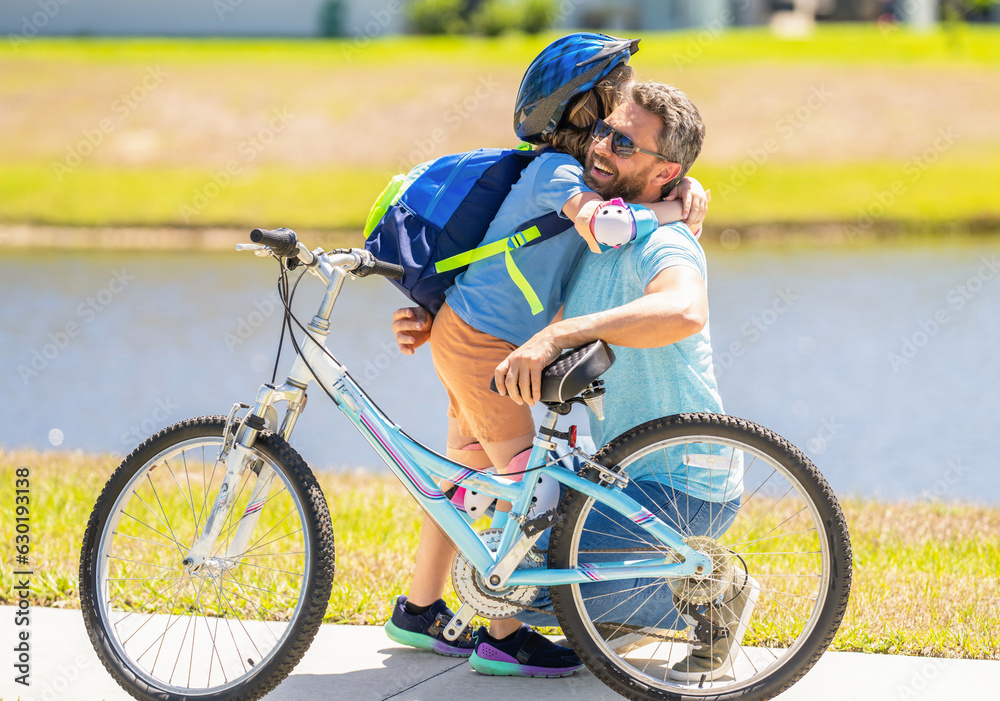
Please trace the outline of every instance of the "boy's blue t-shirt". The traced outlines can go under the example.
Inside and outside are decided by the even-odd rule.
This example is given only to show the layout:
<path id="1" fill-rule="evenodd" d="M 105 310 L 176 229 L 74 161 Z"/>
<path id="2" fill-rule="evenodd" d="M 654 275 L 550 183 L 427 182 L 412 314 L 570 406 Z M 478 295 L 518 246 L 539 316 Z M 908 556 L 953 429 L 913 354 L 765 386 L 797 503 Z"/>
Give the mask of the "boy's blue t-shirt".
<path id="1" fill-rule="evenodd" d="M 601 446 L 633 427 L 657 418 L 684 412 L 724 413 L 714 374 L 708 323 L 701 331 L 673 344 L 657 348 L 632 348 L 613 346 L 617 362 L 601 377 L 606 381 L 605 420 L 599 422 L 591 415 L 591 432 L 596 445 Z M 695 269 L 707 283 L 707 267 L 703 250 L 687 226 L 682 223 L 674 223 L 660 228 L 647 238 L 598 255 L 585 251 L 568 284 L 565 301 L 565 318 L 577 317 L 618 307 L 642 297 L 649 282 L 662 270 L 679 265 Z M 646 455 L 627 469 L 631 480 L 656 480 L 700 499 L 717 502 L 732 500 L 742 494 L 742 455 L 716 451 L 715 468 L 705 456 L 690 455 L 690 449 L 679 447 Z"/>
<path id="2" fill-rule="evenodd" d="M 510 253 L 517 268 L 524 276 L 544 307 L 542 312 L 534 315 L 527 300 L 511 278 L 503 255 L 497 255 L 475 262 L 459 275 L 446 293 L 447 303 L 459 317 L 475 329 L 519 346 L 548 325 L 563 303 L 565 287 L 580 257 L 588 246 L 571 225 L 568 230 L 541 243 L 516 249 Z M 553 211 L 560 212 L 569 199 L 589 189 L 583 184 L 583 166 L 571 156 L 548 150 L 536 158 L 527 166 L 498 211 L 481 245 L 511 237 L 526 222 Z M 633 204 L 641 236 L 656 225 L 643 230 L 655 217 L 650 210 Z"/>

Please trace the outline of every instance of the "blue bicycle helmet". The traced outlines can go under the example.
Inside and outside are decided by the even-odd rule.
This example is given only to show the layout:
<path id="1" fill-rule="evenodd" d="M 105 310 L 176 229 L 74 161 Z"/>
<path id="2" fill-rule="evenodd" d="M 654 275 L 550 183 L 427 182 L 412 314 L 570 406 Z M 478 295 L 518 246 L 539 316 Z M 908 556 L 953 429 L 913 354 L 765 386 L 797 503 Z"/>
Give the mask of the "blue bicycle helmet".
<path id="1" fill-rule="evenodd" d="M 534 144 L 541 143 L 541 137 L 554 132 L 569 101 L 574 97 L 591 89 L 617 66 L 628 62 L 629 57 L 638 50 L 639 40 L 622 39 L 598 33 L 581 32 L 568 35 L 557 40 L 544 49 L 529 66 L 522 80 L 517 98 L 514 116 L 514 128 L 518 138 Z"/>

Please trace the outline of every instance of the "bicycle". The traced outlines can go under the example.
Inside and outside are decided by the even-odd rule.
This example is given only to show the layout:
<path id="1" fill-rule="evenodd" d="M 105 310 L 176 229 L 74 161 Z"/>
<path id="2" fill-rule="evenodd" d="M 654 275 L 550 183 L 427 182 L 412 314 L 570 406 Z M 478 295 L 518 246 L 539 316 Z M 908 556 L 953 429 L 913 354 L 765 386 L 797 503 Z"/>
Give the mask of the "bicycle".
<path id="1" fill-rule="evenodd" d="M 300 661 L 324 618 L 334 575 L 334 538 L 327 504 L 312 472 L 288 441 L 307 402 L 307 387 L 314 381 L 358 429 L 411 494 L 457 546 L 452 582 L 463 603 L 444 633 L 454 640 L 477 613 L 495 619 L 538 609 L 547 587 L 558 624 L 587 667 L 613 690 L 631 699 L 765 699 L 780 693 L 808 671 L 832 641 L 847 606 L 851 577 L 850 540 L 843 513 L 828 483 L 804 454 L 765 427 L 726 415 L 682 414 L 652 421 L 626 432 L 592 455 L 576 445 L 575 429 L 556 431 L 557 420 L 581 402 L 600 416 L 605 389 L 598 377 L 615 360 L 603 341 L 569 352 L 544 371 L 543 400 L 547 408 L 522 479 L 471 470 L 416 442 L 384 415 L 327 348 L 331 314 L 345 280 L 375 274 L 397 278 L 402 271 L 358 249 L 310 250 L 289 230 L 254 230 L 251 243 L 236 248 L 279 259 L 279 287 L 286 312 L 281 338 L 288 334 L 296 354 L 285 383 L 275 385 L 281 344 L 272 381 L 261 385 L 253 407 L 236 403 L 229 414 L 185 420 L 153 435 L 127 456 L 107 482 L 90 518 L 82 546 L 80 576 L 81 603 L 88 633 L 103 664 L 120 685 L 137 699 L 257 699 L 278 685 Z M 656 483 L 629 480 L 630 467 L 657 460 L 739 479 L 738 511 L 709 513 L 710 535 L 680 531 L 624 491 L 645 495 Z M 493 507 L 490 527 L 479 532 L 445 495 L 436 478 L 512 505 L 509 514 Z M 327 285 L 315 317 L 305 326 L 290 311 L 295 289 L 307 270 Z M 670 669 L 697 647 L 712 654 L 718 645 L 731 651 L 721 668 L 685 677 Z M 544 478 L 562 485 L 558 507 L 542 511 L 533 501 Z M 301 265 L 303 271 L 290 291 L 288 274 Z M 583 466 L 577 473 L 566 464 L 571 458 Z"/>

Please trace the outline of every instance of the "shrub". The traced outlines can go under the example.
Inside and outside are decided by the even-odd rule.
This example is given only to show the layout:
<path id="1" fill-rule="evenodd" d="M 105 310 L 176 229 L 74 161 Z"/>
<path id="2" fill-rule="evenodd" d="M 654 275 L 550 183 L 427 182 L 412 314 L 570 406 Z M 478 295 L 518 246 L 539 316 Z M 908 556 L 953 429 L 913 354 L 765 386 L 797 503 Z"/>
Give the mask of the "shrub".
<path id="1" fill-rule="evenodd" d="M 463 32 L 467 27 L 462 15 L 466 5 L 466 0 L 413 0 L 407 6 L 406 15 L 414 30 L 422 34 L 450 34 Z"/>
<path id="2" fill-rule="evenodd" d="M 507 0 L 485 0 L 469 19 L 473 31 L 479 32 L 487 36 L 494 37 L 519 27 L 523 16 L 522 9 L 520 3 L 515 4 Z"/>
<path id="3" fill-rule="evenodd" d="M 552 27 L 558 12 L 558 0 L 523 0 L 522 9 L 521 27 L 527 34 L 537 34 Z"/>

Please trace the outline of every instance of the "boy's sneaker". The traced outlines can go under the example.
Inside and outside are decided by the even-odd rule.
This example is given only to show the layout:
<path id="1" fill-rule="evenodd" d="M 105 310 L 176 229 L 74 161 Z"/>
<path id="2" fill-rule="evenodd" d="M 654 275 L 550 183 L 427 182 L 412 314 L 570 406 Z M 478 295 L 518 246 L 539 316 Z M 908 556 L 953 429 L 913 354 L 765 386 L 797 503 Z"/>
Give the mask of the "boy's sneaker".
<path id="1" fill-rule="evenodd" d="M 697 625 L 696 640 L 689 655 L 671 667 L 669 678 L 679 681 L 696 682 L 714 680 L 728 673 L 732 668 L 760 593 L 760 584 L 748 574 L 744 582 L 731 584 L 721 604 L 712 604 Z M 711 638 L 711 644 L 704 641 Z M 714 636 L 709 628 L 714 629 Z"/>
<path id="2" fill-rule="evenodd" d="M 471 667 L 481 674 L 497 676 L 558 677 L 567 676 L 583 668 L 583 663 L 571 649 L 556 645 L 526 625 L 522 625 L 520 629 L 506 638 L 499 640 L 491 637 L 485 627 L 479 628 L 474 635 L 475 650 L 470 659 Z"/>
<path id="3" fill-rule="evenodd" d="M 449 641 L 443 637 L 443 633 L 454 614 L 447 606 L 443 600 L 438 600 L 422 614 L 410 614 L 405 607 L 407 597 L 402 595 L 397 598 L 391 618 L 385 626 L 386 635 L 394 642 L 452 657 L 468 657 L 473 653 L 474 645 L 470 631 L 467 626 L 455 641 Z"/>

